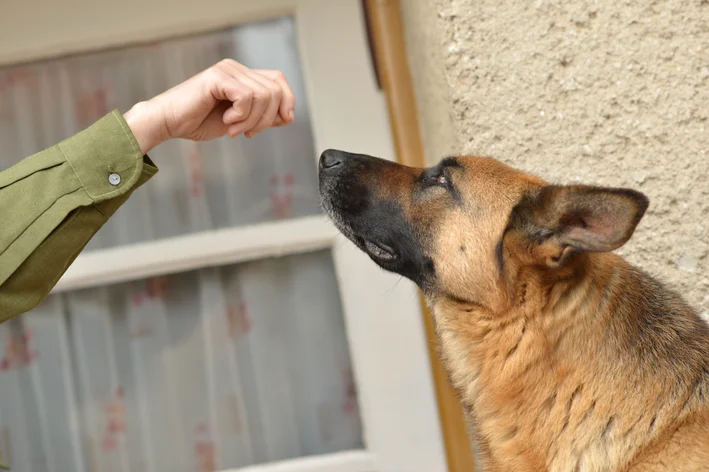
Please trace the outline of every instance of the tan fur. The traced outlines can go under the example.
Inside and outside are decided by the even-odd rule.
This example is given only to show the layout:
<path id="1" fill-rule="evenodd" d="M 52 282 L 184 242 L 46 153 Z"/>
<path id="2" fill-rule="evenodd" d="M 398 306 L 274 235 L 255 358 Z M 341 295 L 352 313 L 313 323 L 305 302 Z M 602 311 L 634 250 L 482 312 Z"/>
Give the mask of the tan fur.
<path id="1" fill-rule="evenodd" d="M 494 243 L 506 223 L 506 217 L 522 191 L 541 182 L 522 174 L 509 175 L 509 170 L 500 164 L 498 175 L 490 176 L 491 160 L 468 159 L 473 172 L 467 172 L 472 199 L 485 200 L 487 211 L 470 218 L 454 213 L 442 221 L 436 245 L 442 286 L 456 297 L 436 293 L 428 298 L 437 323 L 441 352 L 461 401 L 474 419 L 476 436 L 480 443 L 486 471 L 680 471 L 709 470 L 709 410 L 706 400 L 684 400 L 695 393 L 651 374 L 631 356 L 624 358 L 620 348 L 608 348 L 609 325 L 618 314 L 616 295 L 634 289 L 634 270 L 623 260 L 614 254 L 584 254 L 570 267 L 549 279 L 549 274 L 530 265 L 544 255 L 524 253 L 524 241 L 508 241 L 506 249 L 514 266 L 506 271 L 507 279 L 500 282 L 495 265 Z M 668 379 L 681 375 L 669 372 Z M 458 249 L 462 242 L 465 254 Z"/>
<path id="2" fill-rule="evenodd" d="M 581 279 L 569 282 L 573 287 L 557 286 L 546 296 L 546 289 L 532 274 L 525 278 L 525 293 L 518 293 L 518 305 L 497 314 L 483 307 L 438 299 L 432 301 L 442 353 L 462 402 L 475 419 L 477 436 L 485 452 L 486 470 L 552 470 L 556 471 L 661 470 L 709 470 L 709 430 L 706 404 L 697 405 L 700 411 L 681 411 L 682 399 L 690 392 L 671 393 L 672 385 L 663 384 L 651 377 L 643 378 L 632 359 L 624 360 L 604 350 L 605 320 L 614 315 L 603 302 L 605 291 L 622 290 L 625 265 L 617 256 L 598 257 L 598 267 Z M 642 450 L 650 447 L 661 450 L 654 454 L 664 460 L 662 451 L 673 447 L 693 455 L 691 462 L 679 467 L 676 457 L 665 462 L 649 459 L 641 461 L 640 456 L 654 456 Z M 693 420 L 692 432 L 670 434 L 666 431 Z M 695 451 L 684 449 L 693 442 Z M 657 466 L 641 465 L 652 460 Z"/>

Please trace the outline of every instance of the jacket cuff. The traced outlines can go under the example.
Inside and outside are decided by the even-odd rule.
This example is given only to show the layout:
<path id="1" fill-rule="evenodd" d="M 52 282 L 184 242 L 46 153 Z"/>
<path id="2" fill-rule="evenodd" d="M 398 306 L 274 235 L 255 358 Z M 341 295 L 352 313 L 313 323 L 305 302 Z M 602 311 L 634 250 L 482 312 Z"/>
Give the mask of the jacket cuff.
<path id="1" fill-rule="evenodd" d="M 115 110 L 78 134 L 62 142 L 58 146 L 88 195 L 97 203 L 117 197 L 129 191 L 136 183 L 143 173 L 144 157 L 134 136 L 120 112 Z"/>

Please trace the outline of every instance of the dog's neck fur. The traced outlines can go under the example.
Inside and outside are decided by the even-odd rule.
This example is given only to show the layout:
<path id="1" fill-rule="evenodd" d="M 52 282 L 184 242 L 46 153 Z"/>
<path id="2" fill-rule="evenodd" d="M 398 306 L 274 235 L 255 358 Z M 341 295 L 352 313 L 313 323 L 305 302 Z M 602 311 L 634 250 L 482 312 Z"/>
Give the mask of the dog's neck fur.
<path id="1" fill-rule="evenodd" d="M 501 288 L 509 293 L 507 305 L 497 312 L 480 304 L 465 303 L 441 297 L 429 300 L 435 317 L 441 352 L 452 382 L 472 420 L 481 453 L 490 470 L 622 470 L 643 454 L 643 449 L 667 438 L 690 413 L 709 411 L 709 329 L 679 297 L 614 254 L 587 254 L 567 275 L 551 282 L 536 271 L 514 271 Z M 656 372 L 672 372 L 672 377 L 659 378 Z"/>

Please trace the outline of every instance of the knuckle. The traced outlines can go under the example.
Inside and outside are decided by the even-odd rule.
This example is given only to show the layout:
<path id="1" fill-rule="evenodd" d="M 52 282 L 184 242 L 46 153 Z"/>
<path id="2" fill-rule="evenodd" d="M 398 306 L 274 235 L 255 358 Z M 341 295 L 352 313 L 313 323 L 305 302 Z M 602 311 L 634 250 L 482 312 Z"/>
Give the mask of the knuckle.
<path id="1" fill-rule="evenodd" d="M 252 89 L 246 88 L 242 88 L 244 89 L 240 89 L 239 96 L 239 97 L 242 102 L 249 103 L 254 99 L 254 93 Z"/>
<path id="2" fill-rule="evenodd" d="M 211 81 L 215 81 L 221 78 L 222 74 L 218 67 L 217 66 L 213 66 L 206 70 L 205 73 L 206 78 Z"/>
<path id="3" fill-rule="evenodd" d="M 273 83 L 269 85 L 269 89 L 271 93 L 272 97 L 274 97 L 280 99 L 283 95 L 283 91 L 281 87 L 274 83 Z"/>
<path id="4" fill-rule="evenodd" d="M 254 99 L 260 102 L 269 101 L 271 98 L 271 92 L 266 88 L 262 88 L 264 89 L 258 89 L 260 90 L 254 92 Z"/>
<path id="5" fill-rule="evenodd" d="M 242 119 L 247 115 L 247 111 L 243 105 L 236 104 L 238 105 L 232 109 L 234 110 L 231 113 L 234 118 L 238 120 Z"/>
<path id="6" fill-rule="evenodd" d="M 252 129 L 256 126 L 257 126 L 260 120 L 261 116 L 256 112 L 252 113 L 251 113 L 246 123 L 246 128 L 248 129 Z"/>
<path id="7" fill-rule="evenodd" d="M 228 83 L 227 76 L 224 71 L 218 68 L 212 68 L 207 71 L 206 79 L 210 84 L 215 85 L 222 87 L 226 86 Z"/>

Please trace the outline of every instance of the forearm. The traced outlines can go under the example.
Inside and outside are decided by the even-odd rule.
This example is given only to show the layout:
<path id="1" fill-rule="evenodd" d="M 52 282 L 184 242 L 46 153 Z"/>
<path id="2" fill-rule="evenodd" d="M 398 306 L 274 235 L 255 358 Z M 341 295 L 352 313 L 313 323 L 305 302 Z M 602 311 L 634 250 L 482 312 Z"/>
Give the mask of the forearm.
<path id="1" fill-rule="evenodd" d="M 29 310 L 42 301 L 85 245 L 136 188 L 149 179 L 158 170 L 142 152 L 127 123 L 119 113 L 113 112 L 79 134 L 26 159 L 0 174 L 0 221 L 5 222 L 0 235 L 0 321 Z"/>

